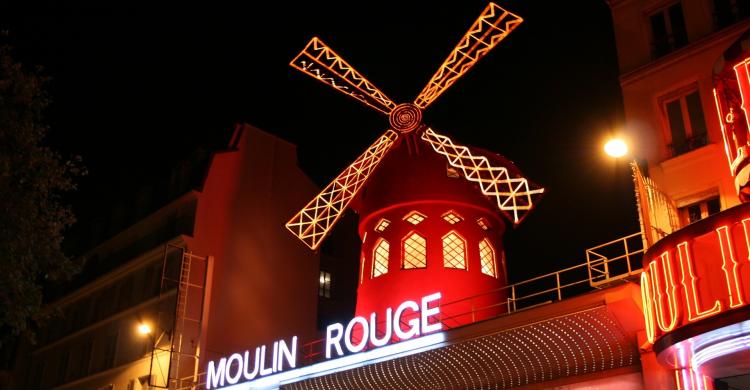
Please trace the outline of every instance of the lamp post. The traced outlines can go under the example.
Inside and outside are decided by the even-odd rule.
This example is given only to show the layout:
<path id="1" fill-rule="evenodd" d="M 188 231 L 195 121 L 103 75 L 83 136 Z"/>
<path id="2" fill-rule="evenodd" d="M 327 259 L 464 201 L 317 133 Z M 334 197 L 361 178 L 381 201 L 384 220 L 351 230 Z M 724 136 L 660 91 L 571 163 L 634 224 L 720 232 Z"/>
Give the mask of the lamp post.
<path id="1" fill-rule="evenodd" d="M 149 386 L 160 387 L 166 388 L 168 381 L 171 355 L 170 351 L 158 347 L 165 335 L 169 337 L 167 331 L 162 330 L 157 337 L 151 323 L 145 321 L 141 321 L 136 324 L 135 330 L 138 335 L 146 339 L 147 344 L 147 353 L 151 354 L 151 361 L 149 368 L 148 382 Z"/>

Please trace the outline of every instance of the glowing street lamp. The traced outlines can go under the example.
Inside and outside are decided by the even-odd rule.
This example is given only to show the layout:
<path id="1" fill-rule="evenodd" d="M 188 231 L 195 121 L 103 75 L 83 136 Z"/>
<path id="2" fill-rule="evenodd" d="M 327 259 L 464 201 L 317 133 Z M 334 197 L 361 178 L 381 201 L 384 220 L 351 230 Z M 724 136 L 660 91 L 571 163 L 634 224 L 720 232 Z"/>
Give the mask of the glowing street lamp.
<path id="1" fill-rule="evenodd" d="M 615 158 L 619 158 L 625 156 L 628 152 L 628 147 L 624 140 L 617 138 L 615 138 L 610 140 L 604 145 L 604 149 L 606 153 L 610 156 Z"/>
<path id="2" fill-rule="evenodd" d="M 144 323 L 140 323 L 137 327 L 137 329 L 138 333 L 145 336 L 151 334 L 152 330 L 150 326 L 148 324 Z"/>

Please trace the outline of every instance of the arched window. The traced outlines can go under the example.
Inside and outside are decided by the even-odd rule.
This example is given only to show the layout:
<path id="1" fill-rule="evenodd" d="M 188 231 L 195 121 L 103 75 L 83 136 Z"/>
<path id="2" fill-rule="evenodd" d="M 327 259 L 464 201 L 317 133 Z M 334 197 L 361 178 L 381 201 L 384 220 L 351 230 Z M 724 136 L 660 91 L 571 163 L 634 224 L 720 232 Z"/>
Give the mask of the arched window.
<path id="1" fill-rule="evenodd" d="M 450 232 L 442 238 L 444 267 L 448 268 L 465 269 L 467 268 L 466 264 L 466 244 L 464 239 L 455 232 Z"/>
<path id="2" fill-rule="evenodd" d="M 426 239 L 414 231 L 406 237 L 403 242 L 403 269 L 426 268 Z"/>
<path id="3" fill-rule="evenodd" d="M 481 270 L 482 273 L 493 277 L 497 277 L 497 270 L 495 252 L 491 244 L 487 238 L 486 238 L 479 242 L 479 247 Z"/>
<path id="4" fill-rule="evenodd" d="M 376 244 L 373 251 L 373 261 L 372 272 L 371 277 L 374 278 L 387 273 L 388 269 L 389 244 L 386 240 L 381 238 Z"/>

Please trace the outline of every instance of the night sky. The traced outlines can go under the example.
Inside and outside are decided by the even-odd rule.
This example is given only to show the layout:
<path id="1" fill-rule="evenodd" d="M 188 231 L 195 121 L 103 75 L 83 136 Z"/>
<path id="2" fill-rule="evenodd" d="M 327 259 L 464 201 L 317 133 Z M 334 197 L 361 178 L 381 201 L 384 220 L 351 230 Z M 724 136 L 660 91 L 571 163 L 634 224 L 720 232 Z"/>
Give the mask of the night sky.
<path id="1" fill-rule="evenodd" d="M 244 121 L 297 144 L 301 166 L 318 183 L 324 186 L 389 126 L 386 117 L 287 66 L 313 35 L 318 36 L 397 103 L 412 101 L 485 6 L 484 1 L 464 1 L 451 5 L 435 2 L 402 4 L 379 2 L 290 3 L 281 2 L 245 9 L 186 9 L 170 11 L 134 8 L 67 8 L 51 5 L 28 13 L 0 8 L 0 42 L 13 45 L 18 59 L 28 66 L 40 65 L 51 79 L 49 89 L 53 102 L 47 117 L 51 128 L 48 143 L 66 156 L 80 155 L 90 172 L 70 200 L 79 216 L 93 213 L 90 204 L 106 205 L 148 183 L 164 179 L 177 162 L 190 157 L 195 148 L 216 149 L 225 142 L 234 122 Z M 621 131 L 622 113 L 615 46 L 608 6 L 603 0 L 565 2 L 511 0 L 499 4 L 523 17 L 526 21 L 425 111 L 425 122 L 460 143 L 492 150 L 512 159 L 528 178 L 548 189 L 540 205 L 507 240 L 511 281 L 585 262 L 585 248 L 638 231 L 638 224 L 628 166 L 604 157 L 600 147 L 610 132 Z"/>

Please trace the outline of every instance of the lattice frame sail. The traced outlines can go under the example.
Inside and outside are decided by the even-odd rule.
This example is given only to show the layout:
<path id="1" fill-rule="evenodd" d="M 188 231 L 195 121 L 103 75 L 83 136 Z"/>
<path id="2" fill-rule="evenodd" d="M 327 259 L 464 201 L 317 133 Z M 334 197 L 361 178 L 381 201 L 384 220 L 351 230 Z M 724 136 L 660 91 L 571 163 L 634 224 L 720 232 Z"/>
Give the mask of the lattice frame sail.
<path id="1" fill-rule="evenodd" d="M 303 50 L 290 62 L 291 66 L 309 75 L 343 93 L 387 115 L 395 108 L 396 104 L 383 93 L 317 37 L 313 37 Z"/>
<path id="2" fill-rule="evenodd" d="M 431 128 L 427 128 L 422 134 L 421 139 L 429 144 L 434 151 L 444 156 L 450 165 L 461 170 L 465 178 L 470 181 L 478 184 L 482 193 L 489 198 L 494 200 L 498 208 L 503 212 L 517 225 L 534 205 L 537 198 L 543 194 L 544 189 L 536 187 L 525 178 L 512 176 L 508 168 L 499 166 L 493 166 L 486 157 L 473 153 L 469 148 L 455 143 L 448 137 L 436 133 Z"/>
<path id="3" fill-rule="evenodd" d="M 326 236 L 365 183 L 367 179 L 393 145 L 397 137 L 397 133 L 389 129 L 365 151 L 359 158 L 340 174 L 286 224 L 287 228 L 313 250 L 317 249 L 325 236 Z"/>
<path id="4" fill-rule="evenodd" d="M 517 27 L 523 22 L 522 18 L 505 10 L 494 3 L 489 3 L 479 17 L 443 63 L 415 100 L 414 104 L 420 108 L 424 109 L 432 103 L 458 79 L 462 76 L 480 59 L 485 55 Z"/>

